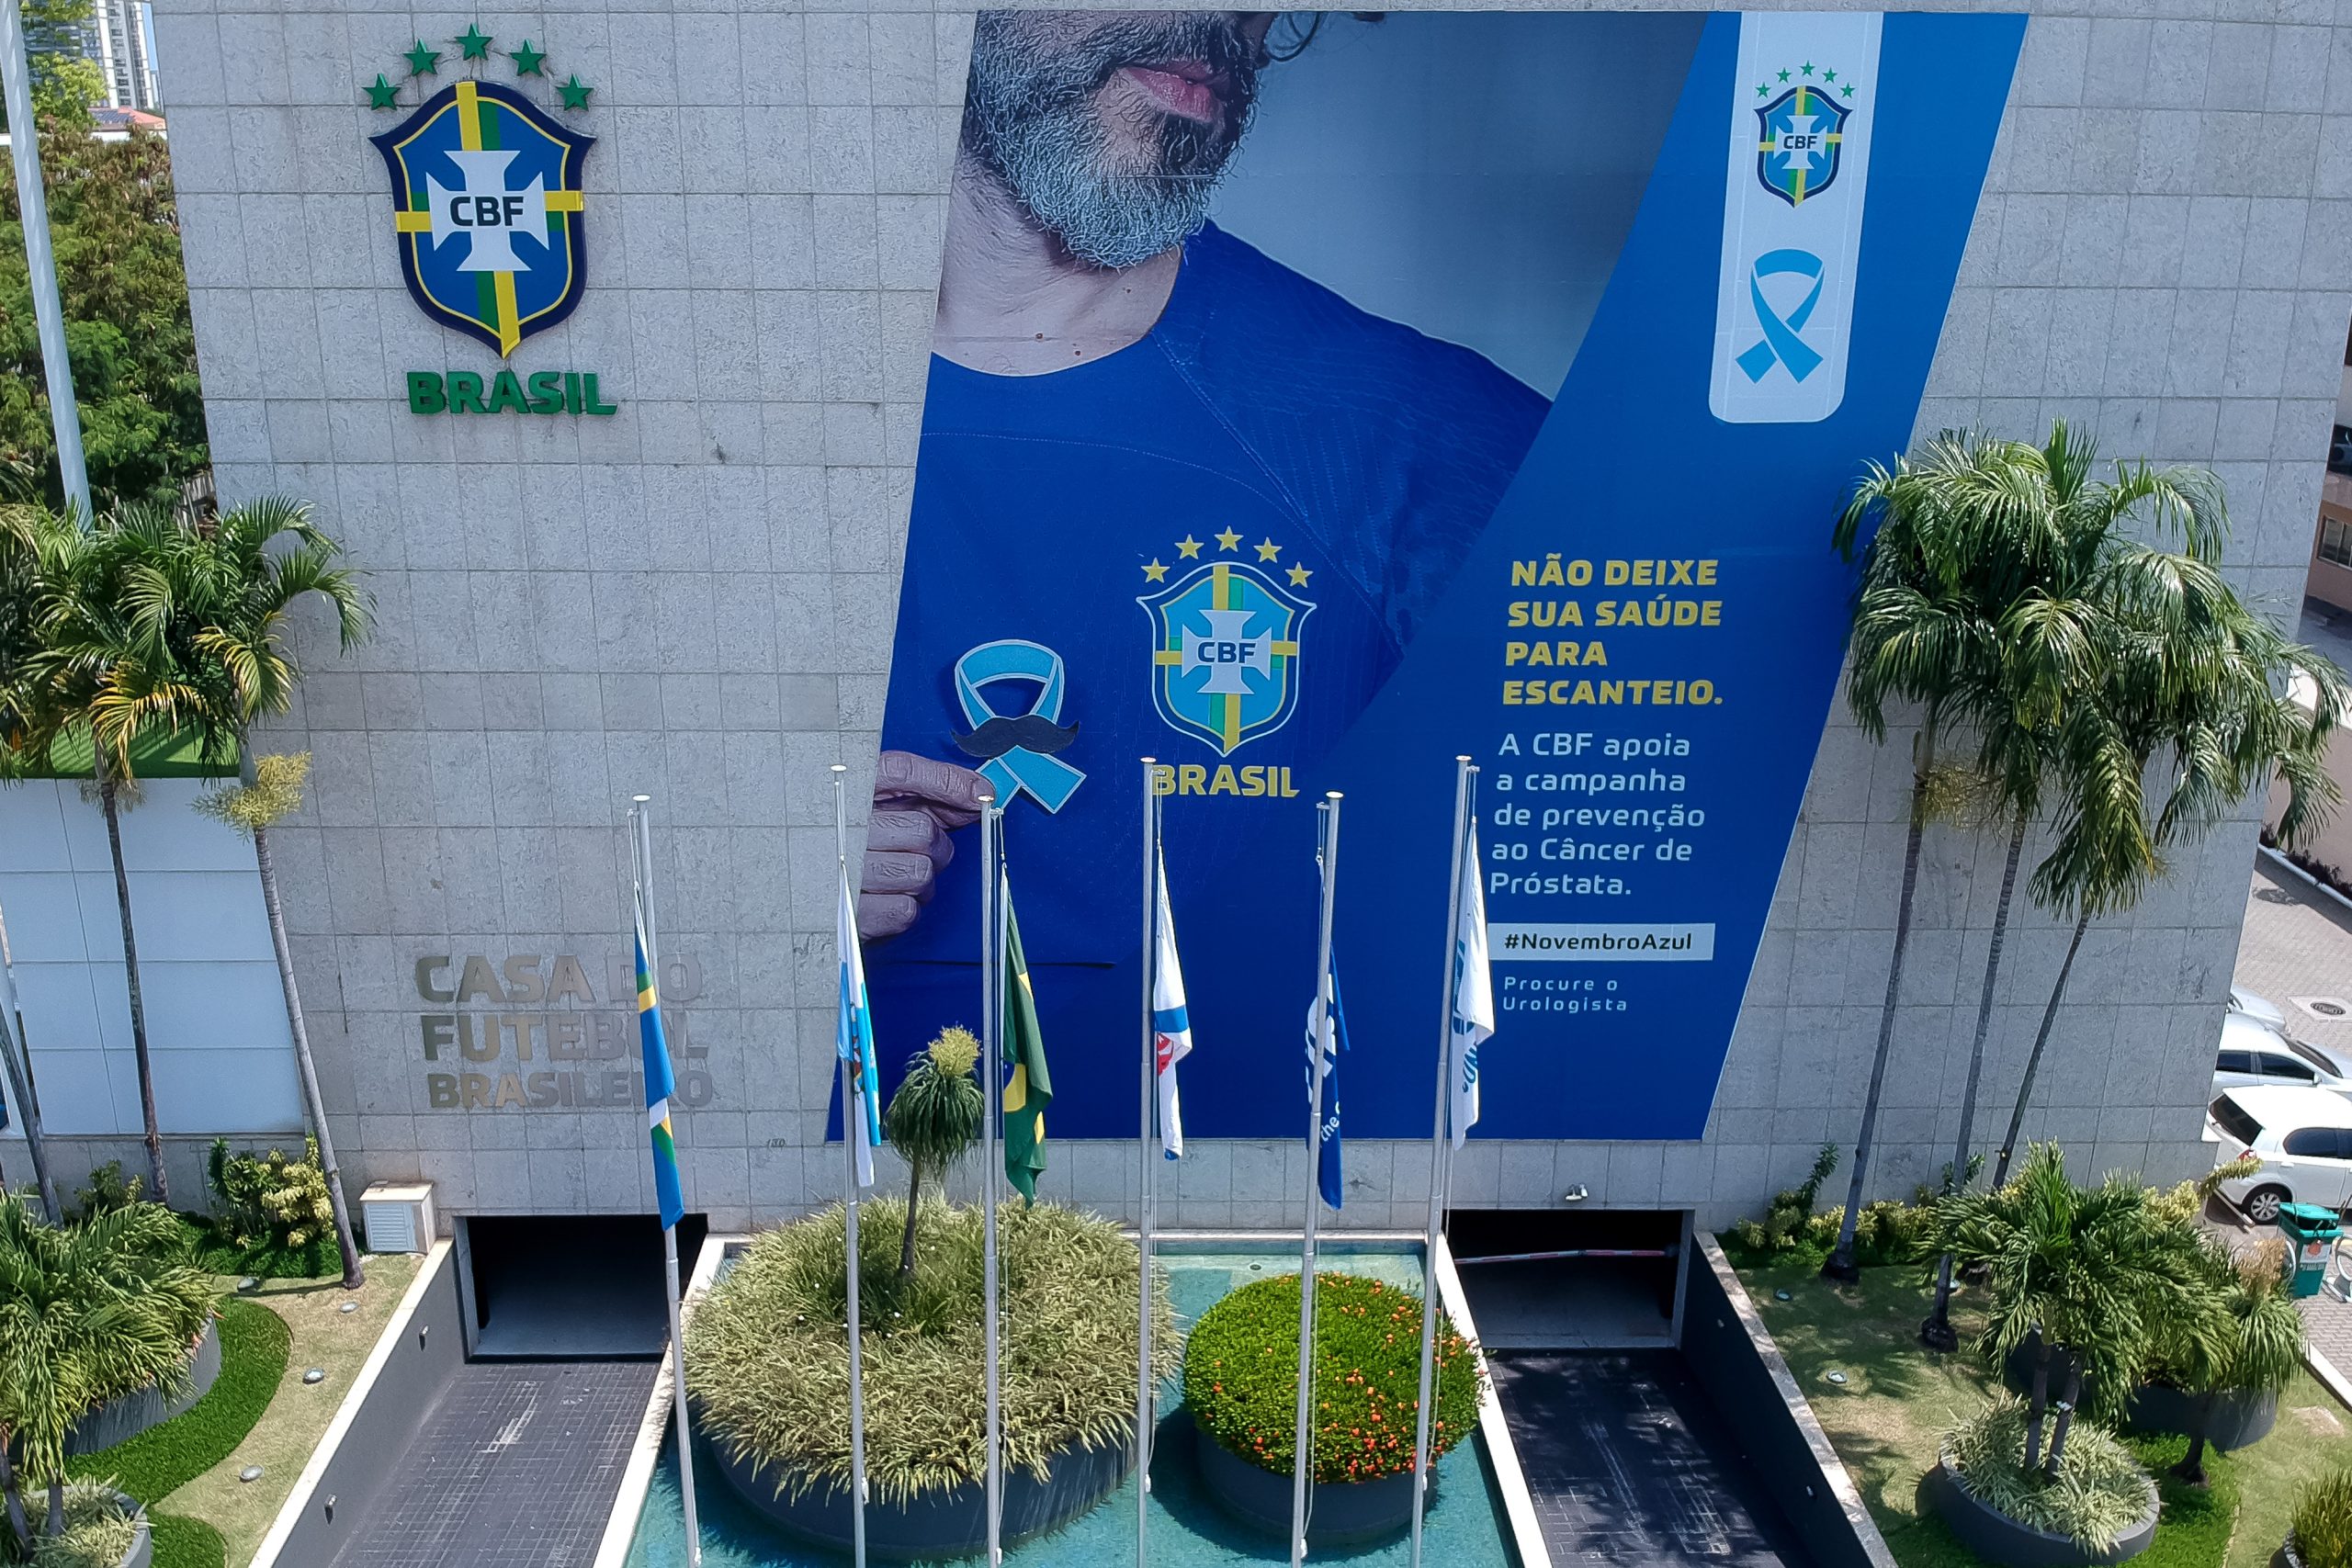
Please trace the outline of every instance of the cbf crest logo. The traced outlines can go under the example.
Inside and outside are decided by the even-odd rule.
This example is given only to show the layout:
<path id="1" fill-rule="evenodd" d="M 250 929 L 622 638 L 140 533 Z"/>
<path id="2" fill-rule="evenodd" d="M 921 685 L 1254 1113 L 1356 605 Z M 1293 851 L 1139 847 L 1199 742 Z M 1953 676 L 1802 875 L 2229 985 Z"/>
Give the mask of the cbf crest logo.
<path id="1" fill-rule="evenodd" d="M 585 281 L 582 165 L 594 140 L 558 122 L 513 86 L 475 77 L 433 89 L 443 56 L 420 39 L 407 54 L 407 79 L 396 85 L 382 73 L 366 88 L 373 107 L 397 109 L 403 87 L 428 95 L 401 126 L 372 138 L 390 175 L 399 255 L 409 291 L 424 314 L 510 356 L 524 340 L 563 321 L 577 305 Z M 503 55 L 513 62 L 517 78 L 546 75 L 546 55 L 526 39 L 519 50 L 502 51 L 475 26 L 457 40 L 462 64 Z M 558 87 L 566 109 L 583 108 L 592 91 L 574 76 Z"/>
<path id="2" fill-rule="evenodd" d="M 1836 70 L 1825 69 L 1814 83 L 1802 78 L 1815 75 L 1815 66 L 1807 62 L 1794 73 L 1800 80 L 1755 110 L 1759 123 L 1758 175 L 1762 186 L 1794 208 L 1830 188 L 1839 173 L 1845 122 L 1854 111 L 1852 84 L 1838 84 Z M 1770 95 L 1774 83 L 1758 84 L 1758 96 Z M 1786 84 L 1793 73 L 1784 69 L 1777 74 Z"/>
<path id="3" fill-rule="evenodd" d="M 1276 580 L 1282 550 L 1271 538 L 1253 547 L 1259 560 L 1201 558 L 1204 544 L 1189 536 L 1175 547 L 1180 559 L 1173 570 L 1156 559 L 1143 568 L 1148 582 L 1167 582 L 1172 570 L 1184 572 L 1161 591 L 1137 599 L 1149 620 L 1154 700 L 1164 722 L 1228 755 L 1256 737 L 1280 728 L 1294 715 L 1300 690 L 1301 629 L 1316 605 L 1292 590 L 1306 587 L 1313 572 L 1295 562 Z M 1241 536 L 1230 530 L 1215 536 L 1222 554 L 1240 555 Z M 1182 570 L 1188 558 L 1201 563 Z"/>

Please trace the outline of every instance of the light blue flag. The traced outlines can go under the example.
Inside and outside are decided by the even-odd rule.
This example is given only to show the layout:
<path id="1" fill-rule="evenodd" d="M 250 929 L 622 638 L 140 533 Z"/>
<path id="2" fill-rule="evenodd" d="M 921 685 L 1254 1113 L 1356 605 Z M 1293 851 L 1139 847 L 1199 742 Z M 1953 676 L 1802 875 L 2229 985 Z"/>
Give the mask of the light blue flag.
<path id="1" fill-rule="evenodd" d="M 878 1073 L 862 955 L 855 925 L 855 905 L 844 868 L 842 874 L 837 920 L 837 945 L 839 955 L 839 1009 L 837 1016 L 837 1054 L 842 1060 L 854 1064 L 852 1076 L 854 1103 L 843 1108 L 844 1136 L 855 1138 L 857 1182 L 861 1190 L 874 1186 L 873 1151 L 880 1144 Z"/>

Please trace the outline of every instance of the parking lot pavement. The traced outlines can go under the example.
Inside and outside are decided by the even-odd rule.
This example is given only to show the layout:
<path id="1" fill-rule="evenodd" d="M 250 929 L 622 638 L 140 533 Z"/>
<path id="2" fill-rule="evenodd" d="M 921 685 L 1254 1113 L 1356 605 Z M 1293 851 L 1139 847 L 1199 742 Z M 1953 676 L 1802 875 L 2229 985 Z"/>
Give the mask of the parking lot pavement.
<path id="1" fill-rule="evenodd" d="M 2268 999 L 2283 1011 L 2290 1032 L 2313 1043 L 2352 1051 L 2352 1010 L 2338 1017 L 2328 1016 L 2324 1004 L 2352 1002 L 2352 914 L 2290 873 L 2275 868 L 2267 857 L 2257 856 L 2252 877 L 2242 941 L 2233 973 L 2234 983 Z M 2323 1004 L 2317 1011 L 2300 1004 L 2297 998 Z"/>

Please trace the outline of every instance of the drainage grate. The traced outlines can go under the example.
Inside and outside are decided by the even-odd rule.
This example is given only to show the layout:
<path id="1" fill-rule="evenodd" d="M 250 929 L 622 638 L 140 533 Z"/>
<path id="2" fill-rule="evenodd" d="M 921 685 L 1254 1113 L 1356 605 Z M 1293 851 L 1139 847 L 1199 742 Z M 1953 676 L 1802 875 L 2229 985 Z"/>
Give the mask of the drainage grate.
<path id="1" fill-rule="evenodd" d="M 2352 1003 L 2336 997 L 2295 997 L 2290 998 L 2294 1005 L 2318 1020 L 2333 1021 L 2352 1018 Z"/>

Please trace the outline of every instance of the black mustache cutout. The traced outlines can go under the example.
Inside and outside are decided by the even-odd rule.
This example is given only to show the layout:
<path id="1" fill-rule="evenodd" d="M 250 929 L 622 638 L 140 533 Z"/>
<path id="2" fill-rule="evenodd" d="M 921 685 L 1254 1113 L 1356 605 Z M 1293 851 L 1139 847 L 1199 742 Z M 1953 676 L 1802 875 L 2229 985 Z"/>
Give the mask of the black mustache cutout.
<path id="1" fill-rule="evenodd" d="M 998 716 L 986 720 L 972 734 L 953 738 L 957 748 L 967 755 L 983 760 L 991 760 L 1015 749 L 1024 749 L 1042 755 L 1057 754 L 1073 743 L 1080 730 L 1077 725 L 1062 727 L 1035 714 L 1015 716 Z"/>

